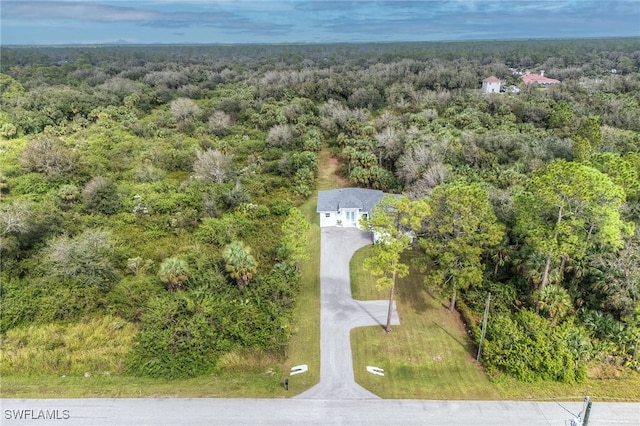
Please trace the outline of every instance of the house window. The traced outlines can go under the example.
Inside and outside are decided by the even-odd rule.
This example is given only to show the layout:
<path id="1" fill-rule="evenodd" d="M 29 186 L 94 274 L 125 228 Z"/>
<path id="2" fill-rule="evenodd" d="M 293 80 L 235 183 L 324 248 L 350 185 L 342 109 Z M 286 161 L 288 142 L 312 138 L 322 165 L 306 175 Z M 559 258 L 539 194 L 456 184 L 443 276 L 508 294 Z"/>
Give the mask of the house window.
<path id="1" fill-rule="evenodd" d="M 328 218 L 331 216 L 331 213 L 327 212 L 326 214 L 325 212 L 325 217 Z"/>
<path id="2" fill-rule="evenodd" d="M 368 215 L 367 213 L 363 213 L 362 216 L 365 220 L 368 219 Z"/>

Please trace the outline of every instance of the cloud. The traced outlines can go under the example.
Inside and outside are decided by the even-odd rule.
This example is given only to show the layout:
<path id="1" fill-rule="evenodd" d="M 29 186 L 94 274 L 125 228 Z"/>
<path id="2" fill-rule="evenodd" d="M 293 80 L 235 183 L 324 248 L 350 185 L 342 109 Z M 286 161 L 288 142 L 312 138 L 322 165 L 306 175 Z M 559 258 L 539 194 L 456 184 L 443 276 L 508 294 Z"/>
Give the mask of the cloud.
<path id="1" fill-rule="evenodd" d="M 170 1 L 162 2 L 138 2 L 142 7 L 124 6 L 88 1 L 8 1 L 3 3 L 3 14 L 6 18 L 15 19 L 38 20 L 73 20 L 103 23 L 130 22 L 144 27 L 165 28 L 185 28 L 201 25 L 239 31 L 250 29 L 258 29 L 262 32 L 272 31 L 281 33 L 287 30 L 289 26 L 263 21 L 254 21 L 240 14 L 220 9 L 221 6 L 233 4 L 237 2 L 174 2 Z M 180 5 L 181 10 L 151 9 L 151 7 L 166 6 L 170 4 Z M 198 11 L 187 10 L 194 7 L 199 7 Z"/>
<path id="2" fill-rule="evenodd" d="M 74 20 L 85 20 L 97 22 L 135 21 L 156 19 L 162 15 L 153 10 L 104 4 L 87 1 L 46 1 L 30 1 L 3 1 L 2 11 L 4 19 L 53 20 L 51 19 Z"/>
<path id="3" fill-rule="evenodd" d="M 2 34 L 4 42 L 20 44 L 20 40 L 34 40 L 35 34 L 48 34 L 41 37 L 44 42 L 65 37 L 72 43 L 101 32 L 106 35 L 113 34 L 115 28 L 124 37 L 152 42 L 171 42 L 178 36 L 181 42 L 208 42 L 213 39 L 228 42 L 276 42 L 299 41 L 329 42 L 340 41 L 407 41 L 488 38 L 612 36 L 640 35 L 640 0 L 612 0 L 607 2 L 587 0 L 336 0 L 144 0 L 130 1 L 106 0 L 68 0 L 34 1 L 2 0 Z M 92 28 L 91 35 L 86 32 L 88 27 Z"/>

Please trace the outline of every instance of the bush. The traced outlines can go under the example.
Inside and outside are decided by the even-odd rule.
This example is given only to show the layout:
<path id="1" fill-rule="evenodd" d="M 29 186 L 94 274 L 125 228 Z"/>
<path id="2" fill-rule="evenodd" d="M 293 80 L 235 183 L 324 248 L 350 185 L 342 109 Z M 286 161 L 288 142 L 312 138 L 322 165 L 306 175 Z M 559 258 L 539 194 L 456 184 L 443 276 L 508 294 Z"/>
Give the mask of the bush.
<path id="1" fill-rule="evenodd" d="M 113 246 L 108 232 L 95 229 L 90 229 L 72 239 L 64 235 L 53 241 L 46 250 L 46 259 L 45 266 L 47 274 L 57 277 L 66 278 L 81 286 L 89 286 L 103 288 L 109 288 L 117 279 L 117 271 L 112 264 Z"/>
<path id="2" fill-rule="evenodd" d="M 1 315 L 0 316 L 0 333 L 4 333 L 18 325 L 31 322 L 36 316 L 39 308 L 38 304 L 34 303 L 40 297 L 40 289 L 36 286 L 27 284 L 24 280 L 7 280 L 3 276 L 1 289 L 0 308 Z"/>
<path id="3" fill-rule="evenodd" d="M 135 338 L 133 348 L 126 361 L 128 371 L 137 375 L 168 378 L 191 377 L 210 372 L 214 368 L 221 353 L 231 348 L 233 343 L 221 332 L 224 326 L 216 317 L 222 310 L 216 308 L 212 298 L 206 300 L 210 303 L 198 303 L 186 293 L 167 294 L 150 299 L 142 319 L 142 330 Z M 225 321 L 226 325 L 231 326 L 231 321 Z"/>
<path id="4" fill-rule="evenodd" d="M 296 136 L 293 126 L 289 125 L 281 124 L 277 124 L 270 129 L 266 138 L 266 142 L 269 146 L 278 147 L 286 147 L 292 144 Z"/>
<path id="5" fill-rule="evenodd" d="M 65 146 L 61 139 L 50 137 L 33 140 L 27 146 L 23 152 L 22 157 L 22 164 L 27 170 L 42 173 L 50 177 L 62 175 L 71 172 L 75 167 L 75 162 L 73 152 Z"/>
<path id="6" fill-rule="evenodd" d="M 155 276 L 128 276 L 116 284 L 106 297 L 109 312 L 130 321 L 136 322 L 140 321 L 144 313 L 147 302 L 151 299 L 164 293 L 163 287 L 158 281 Z"/>
<path id="7" fill-rule="evenodd" d="M 82 199 L 85 209 L 90 213 L 95 213 L 112 214 L 116 212 L 119 204 L 116 184 L 100 176 L 96 176 L 89 181 L 85 186 L 82 192 Z"/>
<path id="8" fill-rule="evenodd" d="M 234 240 L 241 239 L 250 233 L 255 229 L 255 225 L 243 214 L 226 214 L 221 218 L 203 218 L 201 224 L 195 234 L 197 240 L 220 247 L 224 246 Z"/>
<path id="9" fill-rule="evenodd" d="M 25 280 L 10 280 L 2 284 L 2 298 L 0 304 L 2 314 L 0 318 L 0 334 L 23 324 L 39 324 L 53 321 L 68 320 L 76 320 L 87 314 L 95 312 L 104 307 L 105 303 L 104 293 L 99 288 L 79 287 L 72 280 L 47 277 L 29 282 Z"/>
<path id="10" fill-rule="evenodd" d="M 527 382 L 546 380 L 573 383 L 583 378 L 584 365 L 572 353 L 568 345 L 569 335 L 571 330 L 570 325 L 566 324 L 556 327 L 551 326 L 548 322 L 530 310 L 521 310 L 511 316 L 505 313 L 500 314 L 488 323 L 482 358 L 488 371 L 495 374 L 498 370 L 504 372 L 520 380 Z"/>

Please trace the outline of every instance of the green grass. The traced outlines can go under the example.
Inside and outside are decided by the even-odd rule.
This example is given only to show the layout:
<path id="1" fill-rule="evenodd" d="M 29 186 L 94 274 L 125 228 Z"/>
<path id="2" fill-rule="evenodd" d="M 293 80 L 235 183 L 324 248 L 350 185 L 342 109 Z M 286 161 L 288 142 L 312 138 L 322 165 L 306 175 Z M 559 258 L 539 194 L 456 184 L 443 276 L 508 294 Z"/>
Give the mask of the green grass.
<path id="1" fill-rule="evenodd" d="M 318 216 L 316 212 L 316 196 L 306 202 L 300 209 L 311 224 L 308 236 L 308 243 L 307 250 L 310 258 L 301 263 L 302 282 L 294 313 L 294 322 L 293 326 L 294 334 L 288 346 L 285 376 L 293 365 L 304 364 L 309 366 L 308 372 L 290 378 L 289 389 L 290 394 L 294 395 L 303 391 L 318 383 L 320 371 L 320 286 L 319 279 L 320 257 L 320 230 Z"/>
<path id="2" fill-rule="evenodd" d="M 71 324 L 52 323 L 41 325 L 32 325 L 9 330 L 1 339 L 3 351 L 0 355 L 0 375 L 17 374 L 21 376 L 61 375 L 108 374 L 122 370 L 124 358 L 130 347 L 136 331 L 134 326 L 119 318 L 110 316 L 105 316 Z"/>
<path id="3" fill-rule="evenodd" d="M 586 395 L 600 401 L 640 401 L 640 373 L 627 371 L 624 378 L 611 373 L 612 378 L 602 379 L 589 378 L 582 384 L 567 384 L 552 382 L 524 383 L 508 377 L 489 378 L 475 359 L 475 347 L 467 334 L 458 313 L 449 313 L 445 306 L 445 301 L 433 297 L 424 288 L 422 275 L 413 270 L 411 274 L 397 283 L 396 302 L 398 307 L 401 325 L 392 327 L 392 332 L 385 335 L 380 327 L 365 327 L 352 330 L 351 334 L 355 377 L 358 383 L 383 398 L 410 399 L 535 400 L 581 400 Z M 388 299 L 388 290 L 380 291 L 375 287 L 375 278 L 361 267 L 363 260 L 372 253 L 372 247 L 368 246 L 357 251 L 351 261 L 352 297 L 363 300 Z M 386 371 L 384 377 L 366 373 L 366 365 L 378 366 Z M 416 255 L 410 251 L 406 257 Z"/>
<path id="4" fill-rule="evenodd" d="M 439 301 L 431 297 L 424 288 L 421 274 L 413 273 L 407 278 L 398 280 L 396 287 L 396 302 L 398 307 L 401 325 L 392 327 L 392 332 L 386 335 L 380 327 L 367 327 L 355 329 L 351 332 L 356 381 L 371 391 L 384 398 L 449 399 L 496 399 L 499 395 L 471 354 L 472 345 L 457 314 L 448 312 Z M 357 250 L 351 262 L 352 292 L 355 298 L 366 300 L 388 298 L 388 290 L 376 290 L 375 278 L 368 272 L 361 269 L 362 261 L 371 254 L 372 246 Z M 370 374 L 365 371 L 368 364 L 385 369 L 385 377 Z"/>
<path id="5" fill-rule="evenodd" d="M 255 367 L 245 370 L 227 368 L 213 374 L 190 379 L 172 380 L 154 379 L 115 375 L 75 376 L 52 376 L 30 377 L 2 376 L 0 395 L 4 398 L 76 398 L 99 397 L 255 397 L 282 398 L 288 396 L 281 385 L 280 372 L 270 367 L 260 370 Z"/>
<path id="6" fill-rule="evenodd" d="M 167 380 L 135 377 L 122 374 L 122 361 L 129 347 L 133 334 L 132 325 L 114 325 L 117 321 L 110 317 L 76 324 L 49 324 L 12 330 L 3 338 L 2 347 L 0 394 L 3 398 L 61 398 L 86 397 L 287 397 L 282 385 L 283 369 L 282 358 L 274 354 L 257 351 L 243 350 L 232 351 L 222 357 L 215 372 L 209 375 L 188 379 Z"/>

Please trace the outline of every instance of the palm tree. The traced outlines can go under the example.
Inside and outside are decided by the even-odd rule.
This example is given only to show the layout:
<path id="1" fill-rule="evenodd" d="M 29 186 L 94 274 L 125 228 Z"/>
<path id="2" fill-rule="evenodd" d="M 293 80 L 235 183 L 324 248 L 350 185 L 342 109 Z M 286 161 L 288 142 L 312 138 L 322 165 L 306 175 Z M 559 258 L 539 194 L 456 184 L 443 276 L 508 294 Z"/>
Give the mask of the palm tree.
<path id="1" fill-rule="evenodd" d="M 239 289 L 244 289 L 249 283 L 257 271 L 257 263 L 255 259 L 251 254 L 251 249 L 241 241 L 233 241 L 224 248 L 223 257 L 225 261 L 225 269 L 236 282 Z"/>
<path id="2" fill-rule="evenodd" d="M 572 307 L 571 299 L 569 294 L 566 289 L 558 285 L 550 285 L 538 291 L 537 297 L 541 311 L 547 312 L 552 324 L 555 325 L 557 321 L 569 313 Z"/>
<path id="3" fill-rule="evenodd" d="M 506 235 L 502 242 L 497 246 L 488 250 L 490 254 L 491 259 L 494 263 L 494 278 L 498 277 L 499 268 L 503 267 L 511 261 L 514 250 L 513 246 L 509 245 L 509 240 Z"/>
<path id="4" fill-rule="evenodd" d="M 166 258 L 161 264 L 159 271 L 159 276 L 161 281 L 166 284 L 169 291 L 174 292 L 182 288 L 183 284 L 188 280 L 188 271 L 187 262 L 176 257 Z"/>

